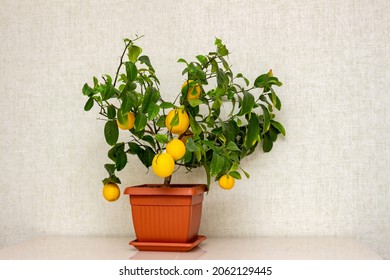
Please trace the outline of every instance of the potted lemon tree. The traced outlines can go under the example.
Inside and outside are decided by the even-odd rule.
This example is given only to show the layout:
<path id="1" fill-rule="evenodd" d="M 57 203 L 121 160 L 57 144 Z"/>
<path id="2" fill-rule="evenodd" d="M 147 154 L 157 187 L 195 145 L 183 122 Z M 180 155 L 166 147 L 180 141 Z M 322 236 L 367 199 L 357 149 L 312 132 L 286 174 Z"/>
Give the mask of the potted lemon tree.
<path id="1" fill-rule="evenodd" d="M 116 173 L 125 168 L 131 156 L 138 158 L 147 169 L 152 168 L 154 174 L 162 179 L 161 184 L 127 187 L 124 192 L 130 196 L 134 226 L 137 239 L 130 243 L 141 250 L 164 250 L 187 251 L 198 245 L 206 237 L 198 235 L 204 192 L 208 191 L 214 180 L 222 189 L 229 190 L 244 176 L 250 178 L 240 164 L 243 158 L 252 154 L 260 146 L 264 152 L 270 152 L 280 133 L 285 136 L 285 130 L 282 124 L 276 120 L 275 111 L 282 109 L 280 100 L 274 89 L 275 85 L 279 87 L 283 84 L 273 75 L 272 70 L 258 76 L 252 83 L 241 73 L 234 74 L 228 60 L 229 51 L 220 39 L 215 40 L 216 50 L 203 55 L 197 55 L 193 62 L 181 58 L 177 61 L 183 64 L 183 79 L 181 88 L 173 101 L 165 100 L 159 88 L 160 83 L 149 57 L 142 54 L 142 48 L 135 43 L 142 37 L 137 36 L 134 40 L 124 39 L 124 48 L 115 76 L 103 75 L 101 79 L 94 77 L 91 85 L 85 83 L 81 92 L 88 98 L 83 109 L 88 112 L 96 103 L 98 112 L 106 122 L 104 128 L 104 137 L 109 146 L 108 157 L 111 162 L 104 165 L 108 175 L 103 181 L 103 197 L 111 202 L 119 199 L 121 182 Z M 193 168 L 205 168 L 205 184 L 187 184 L 171 183 L 172 176 L 178 168 L 185 168 L 189 173 Z M 126 135 L 126 141 L 118 141 L 120 133 Z"/>

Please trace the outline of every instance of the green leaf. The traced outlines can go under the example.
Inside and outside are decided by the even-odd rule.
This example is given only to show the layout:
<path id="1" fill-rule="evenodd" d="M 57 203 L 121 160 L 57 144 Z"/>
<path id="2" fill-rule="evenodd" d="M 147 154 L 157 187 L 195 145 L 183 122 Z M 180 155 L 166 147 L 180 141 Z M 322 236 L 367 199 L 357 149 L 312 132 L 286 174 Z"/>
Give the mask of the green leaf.
<path id="1" fill-rule="evenodd" d="M 186 144 L 186 149 L 190 152 L 195 152 L 199 151 L 199 149 L 195 143 L 192 138 L 188 138 Z"/>
<path id="2" fill-rule="evenodd" d="M 207 58 L 205 56 L 201 55 L 197 55 L 196 57 L 201 64 L 204 65 L 207 63 Z"/>
<path id="3" fill-rule="evenodd" d="M 82 89 L 82 92 L 84 95 L 89 97 L 93 95 L 93 89 L 86 83 L 85 83 Z"/>
<path id="4" fill-rule="evenodd" d="M 273 142 L 270 138 L 268 134 L 265 134 L 263 140 L 263 150 L 264 152 L 268 152 L 271 151 L 271 150 L 273 146 Z"/>
<path id="5" fill-rule="evenodd" d="M 116 110 L 114 106 L 113 105 L 109 105 L 107 108 L 107 117 L 110 119 L 114 119 L 116 115 Z"/>
<path id="6" fill-rule="evenodd" d="M 276 94 L 275 96 L 276 100 L 275 107 L 279 110 L 281 110 L 281 105 L 282 107 L 281 102 L 278 96 Z"/>
<path id="7" fill-rule="evenodd" d="M 148 108 L 148 113 L 147 111 L 148 116 L 148 120 L 150 120 L 154 119 L 158 116 L 160 109 L 160 108 L 157 104 L 153 103 L 151 103 Z"/>
<path id="8" fill-rule="evenodd" d="M 119 109 L 117 115 L 117 116 L 119 123 L 123 125 L 123 126 L 127 126 L 128 122 L 128 112 L 123 112 L 122 109 Z"/>
<path id="9" fill-rule="evenodd" d="M 236 76 L 236 78 L 242 78 L 245 82 L 246 86 L 249 86 L 250 82 L 249 81 L 246 77 L 244 77 L 242 73 L 238 73 Z"/>
<path id="10" fill-rule="evenodd" d="M 161 115 L 158 119 L 156 123 L 157 126 L 163 128 L 161 127 L 166 127 L 165 123 L 166 117 L 165 115 Z"/>
<path id="11" fill-rule="evenodd" d="M 122 142 L 123 143 L 118 143 L 113 146 L 108 152 L 108 157 L 114 162 L 116 162 L 119 152 L 120 153 L 124 151 L 124 143 Z"/>
<path id="12" fill-rule="evenodd" d="M 240 173 L 236 171 L 231 171 L 230 170 L 229 175 L 236 179 L 241 180 L 242 178 Z"/>
<path id="13" fill-rule="evenodd" d="M 114 175 L 112 175 L 109 177 L 104 179 L 103 182 L 104 185 L 110 183 L 122 184 L 121 183 L 121 182 L 119 178 Z"/>
<path id="14" fill-rule="evenodd" d="M 219 67 L 218 68 L 218 64 L 214 59 L 209 61 L 211 61 L 211 62 L 212 70 L 211 68 L 211 73 L 216 73 Z"/>
<path id="15" fill-rule="evenodd" d="M 109 175 L 109 176 L 114 175 L 116 167 L 115 164 L 105 164 L 104 166 L 107 171 Z"/>
<path id="16" fill-rule="evenodd" d="M 104 101 L 109 99 L 114 96 L 114 95 L 116 91 L 112 84 L 108 82 L 106 85 L 106 89 L 105 90 L 102 94 L 102 100 L 104 100 Z"/>
<path id="17" fill-rule="evenodd" d="M 164 144 L 169 142 L 169 140 L 167 136 L 163 134 L 157 134 L 153 136 L 155 137 L 155 139 L 159 142 Z"/>
<path id="18" fill-rule="evenodd" d="M 128 82 L 131 82 L 135 80 L 137 76 L 138 72 L 136 65 L 132 62 L 125 62 L 126 72 L 128 80 Z"/>
<path id="19" fill-rule="evenodd" d="M 139 158 L 146 168 L 149 168 L 152 164 L 153 159 L 155 155 L 154 151 L 149 147 L 145 147 L 145 150 L 141 149 L 137 154 L 138 158 Z"/>
<path id="20" fill-rule="evenodd" d="M 191 99 L 190 101 L 189 99 L 189 104 L 193 107 L 200 106 L 198 105 L 203 104 L 203 101 L 199 99 Z"/>
<path id="21" fill-rule="evenodd" d="M 268 134 L 271 140 L 274 142 L 277 140 L 277 134 L 279 131 L 272 126 L 270 126 L 270 128 L 268 132 Z"/>
<path id="22" fill-rule="evenodd" d="M 180 63 L 186 63 L 184 64 L 188 65 L 187 61 L 185 59 L 181 58 L 180 59 L 179 58 L 177 62 Z"/>
<path id="23" fill-rule="evenodd" d="M 241 170 L 241 172 L 242 170 L 245 175 L 247 179 L 250 179 L 250 174 L 241 168 L 240 167 Z"/>
<path id="24" fill-rule="evenodd" d="M 162 102 L 160 105 L 161 108 L 164 109 L 174 108 L 175 106 L 173 103 L 169 102 Z"/>
<path id="25" fill-rule="evenodd" d="M 120 109 L 123 113 L 130 112 L 130 111 L 133 106 L 133 102 L 131 96 L 132 95 L 128 92 L 126 92 L 121 94 L 122 103 Z"/>
<path id="26" fill-rule="evenodd" d="M 140 152 L 142 149 L 138 144 L 133 142 L 129 142 L 128 144 L 129 146 L 129 150 L 127 151 L 131 154 L 136 154 L 140 153 Z"/>
<path id="27" fill-rule="evenodd" d="M 84 110 L 87 111 L 91 110 L 91 108 L 92 108 L 94 104 L 94 100 L 93 97 L 90 97 L 87 101 L 84 107 Z"/>
<path id="28" fill-rule="evenodd" d="M 127 157 L 126 153 L 122 151 L 122 152 L 119 153 L 116 160 L 116 163 L 115 163 L 117 171 L 120 171 L 126 166 L 127 162 Z"/>
<path id="29" fill-rule="evenodd" d="M 207 189 L 208 191 L 210 186 L 211 180 L 210 167 L 208 163 L 209 162 L 205 162 L 203 165 L 204 167 L 207 179 Z"/>
<path id="30" fill-rule="evenodd" d="M 135 45 L 130 45 L 128 48 L 128 57 L 130 61 L 130 62 L 134 63 L 136 62 L 138 57 L 141 54 L 142 50 L 143 49 Z"/>
<path id="31" fill-rule="evenodd" d="M 135 131 L 138 132 L 144 130 L 145 127 L 147 123 L 147 119 L 146 115 L 140 112 L 139 111 L 136 115 L 134 126 Z"/>
<path id="32" fill-rule="evenodd" d="M 154 149 L 156 145 L 155 142 L 154 138 L 150 135 L 146 135 L 142 137 L 142 140 L 147 142 L 148 143 L 149 143 Z"/>
<path id="33" fill-rule="evenodd" d="M 201 127 L 192 115 L 191 114 L 189 115 L 190 119 L 190 125 L 191 129 L 195 136 L 196 135 L 200 135 L 202 133 L 202 129 Z"/>
<path id="34" fill-rule="evenodd" d="M 157 102 L 160 96 L 159 92 L 153 87 L 148 87 L 145 92 L 144 98 L 143 99 L 141 111 L 144 113 L 148 112 L 148 107 L 149 109 L 150 104 L 155 103 Z"/>
<path id="35" fill-rule="evenodd" d="M 223 44 L 221 39 L 216 38 L 215 43 L 215 44 L 217 47 L 217 53 L 222 56 L 225 56 L 229 54 L 229 52 L 224 44 Z"/>
<path id="36" fill-rule="evenodd" d="M 219 88 L 223 88 L 224 85 L 228 83 L 228 78 L 225 72 L 220 68 L 218 68 L 217 71 L 217 83 Z"/>
<path id="37" fill-rule="evenodd" d="M 275 127 L 284 137 L 286 134 L 286 133 L 285 129 L 282 124 L 276 121 L 272 120 L 271 123 L 272 126 Z"/>
<path id="38" fill-rule="evenodd" d="M 105 138 L 107 143 L 112 146 L 115 145 L 118 139 L 119 133 L 117 123 L 114 121 L 107 121 L 104 128 L 104 132 Z"/>
<path id="39" fill-rule="evenodd" d="M 282 83 L 275 77 L 269 76 L 268 72 L 267 74 L 263 74 L 259 76 L 255 79 L 254 86 L 258 88 L 264 88 L 268 90 L 272 85 L 282 86 Z"/>
<path id="40" fill-rule="evenodd" d="M 178 125 L 180 120 L 179 121 L 179 116 L 178 111 L 175 111 L 174 117 L 172 119 L 170 123 L 170 126 L 173 127 Z"/>
<path id="41" fill-rule="evenodd" d="M 232 151 L 241 151 L 236 144 L 232 141 L 231 141 L 227 144 L 226 148 L 227 150 Z"/>
<path id="42" fill-rule="evenodd" d="M 216 176 L 223 171 L 223 170 L 225 166 L 225 158 L 221 156 L 217 153 L 214 150 L 210 166 L 210 172 L 211 176 L 215 177 Z"/>
<path id="43" fill-rule="evenodd" d="M 94 87 L 95 89 L 97 87 L 99 83 L 97 78 L 95 77 L 93 77 Z"/>
<path id="44" fill-rule="evenodd" d="M 150 69 L 154 69 L 152 65 L 148 56 L 145 55 L 140 57 L 139 58 L 138 60 L 142 63 L 143 63 L 149 67 Z"/>
<path id="45" fill-rule="evenodd" d="M 248 128 L 245 137 L 244 147 L 247 149 L 249 149 L 254 146 L 259 139 L 259 135 L 260 131 L 259 122 L 257 115 L 255 113 L 251 113 L 251 116 L 248 123 Z"/>
<path id="46" fill-rule="evenodd" d="M 270 120 L 271 120 L 269 112 L 266 106 L 265 106 L 261 104 L 259 105 L 262 107 L 263 111 L 263 115 L 264 121 L 263 126 L 263 130 L 262 134 L 266 133 L 269 130 L 270 126 Z"/>
<path id="47" fill-rule="evenodd" d="M 255 103 L 254 96 L 250 93 L 246 91 L 243 92 L 244 96 L 241 104 L 241 108 L 239 113 L 238 116 L 242 116 L 251 112 Z"/>

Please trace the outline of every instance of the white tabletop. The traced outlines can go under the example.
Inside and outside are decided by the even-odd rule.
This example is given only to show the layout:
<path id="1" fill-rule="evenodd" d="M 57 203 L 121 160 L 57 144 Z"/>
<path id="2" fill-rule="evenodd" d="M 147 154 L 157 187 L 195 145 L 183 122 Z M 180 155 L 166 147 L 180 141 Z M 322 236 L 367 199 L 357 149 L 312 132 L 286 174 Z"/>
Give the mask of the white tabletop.
<path id="1" fill-rule="evenodd" d="M 218 260 L 241 259 L 292 260 L 357 260 L 382 259 L 378 254 L 360 242 L 349 238 L 319 237 L 267 237 L 245 238 L 223 238 L 209 237 L 196 248 L 189 252 L 182 253 L 176 252 L 151 252 L 139 251 L 127 243 L 135 238 L 127 237 L 85 237 L 63 236 L 46 236 L 23 242 L 19 244 L 0 249 L 0 259 L 17 260 L 47 259 L 64 260 L 74 259 L 79 260 L 113 259 L 117 260 L 130 259 L 142 260 L 155 259 L 180 259 L 184 260 L 199 259 Z"/>

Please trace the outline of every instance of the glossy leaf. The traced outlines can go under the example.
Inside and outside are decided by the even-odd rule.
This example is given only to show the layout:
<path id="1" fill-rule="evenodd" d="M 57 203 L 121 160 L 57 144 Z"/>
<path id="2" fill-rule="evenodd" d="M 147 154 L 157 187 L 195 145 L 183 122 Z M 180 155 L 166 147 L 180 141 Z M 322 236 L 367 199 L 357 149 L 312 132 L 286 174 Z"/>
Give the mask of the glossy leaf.
<path id="1" fill-rule="evenodd" d="M 122 151 L 122 152 L 119 153 L 117 157 L 115 165 L 118 172 L 119 171 L 120 171 L 126 166 L 127 162 L 127 157 L 126 153 Z"/>
<path id="2" fill-rule="evenodd" d="M 155 103 L 150 103 L 147 112 L 148 116 L 148 120 L 150 120 L 154 119 L 158 116 L 160 109 L 160 107 Z"/>
<path id="3" fill-rule="evenodd" d="M 270 138 L 268 134 L 266 134 L 264 135 L 263 144 L 263 150 L 264 152 L 268 152 L 271 151 L 271 150 L 273 146 L 273 142 Z"/>
<path id="4" fill-rule="evenodd" d="M 255 103 L 254 96 L 250 93 L 246 91 L 244 91 L 243 96 L 244 94 L 243 99 L 241 104 L 241 108 L 240 111 L 238 115 L 241 116 L 247 114 L 252 111 L 252 109 Z"/>
<path id="5" fill-rule="evenodd" d="M 164 109 L 174 108 L 175 106 L 173 103 L 169 102 L 162 102 L 160 105 L 161 108 Z"/>
<path id="6" fill-rule="evenodd" d="M 117 123 L 114 121 L 107 121 L 104 128 L 104 133 L 106 141 L 109 145 L 113 146 L 117 142 L 119 134 Z"/>
<path id="7" fill-rule="evenodd" d="M 130 61 L 130 62 L 135 63 L 137 61 L 138 57 L 141 54 L 142 50 L 143 49 L 135 45 L 130 45 L 128 48 L 128 57 Z"/>
<path id="8" fill-rule="evenodd" d="M 140 112 L 136 114 L 134 126 L 134 130 L 137 132 L 144 130 L 147 123 L 147 119 L 146 115 Z"/>
<path id="9" fill-rule="evenodd" d="M 147 112 L 150 105 L 150 104 L 155 103 L 157 102 L 160 96 L 159 92 L 154 88 L 152 87 L 148 87 L 145 92 L 144 97 L 142 104 L 142 112 L 145 113 Z"/>
<path id="10" fill-rule="evenodd" d="M 169 141 L 168 137 L 164 134 L 157 134 L 153 136 L 155 137 L 155 139 L 159 142 L 164 144 L 169 142 Z"/>
<path id="11" fill-rule="evenodd" d="M 128 82 L 131 82 L 135 80 L 137 76 L 138 72 L 136 65 L 132 62 L 125 62 L 126 72 L 128 80 Z"/>
<path id="12" fill-rule="evenodd" d="M 142 63 L 143 63 L 149 67 L 151 69 L 153 69 L 153 67 L 148 56 L 144 55 L 138 58 L 138 60 Z"/>
<path id="13" fill-rule="evenodd" d="M 221 156 L 217 153 L 214 150 L 210 166 L 210 172 L 211 176 L 216 176 L 223 171 L 223 170 L 225 166 L 225 158 Z"/>
<path id="14" fill-rule="evenodd" d="M 110 119 L 114 119 L 116 115 L 116 110 L 114 106 L 113 105 L 109 105 L 107 108 L 107 117 Z"/>
<path id="15" fill-rule="evenodd" d="M 94 104 L 94 100 L 93 97 L 90 97 L 87 101 L 84 107 L 84 110 L 87 111 L 91 110 L 91 108 L 92 108 Z"/>
<path id="16" fill-rule="evenodd" d="M 82 92 L 84 95 L 89 97 L 93 95 L 93 89 L 86 83 L 85 83 L 82 89 Z"/>
<path id="17" fill-rule="evenodd" d="M 271 118 L 268 110 L 267 107 L 261 104 L 260 106 L 262 107 L 263 111 L 263 129 L 262 134 L 266 133 L 269 129 L 270 128 L 270 124 Z"/>
<path id="18" fill-rule="evenodd" d="M 186 147 L 189 152 L 197 152 L 199 149 L 195 143 L 194 142 L 192 138 L 188 138 L 187 142 L 186 143 Z"/>
<path id="19" fill-rule="evenodd" d="M 236 179 L 241 180 L 242 178 L 240 173 L 236 171 L 233 171 L 229 172 L 229 175 Z"/>
<path id="20" fill-rule="evenodd" d="M 227 144 L 226 148 L 227 150 L 232 151 L 241 151 L 236 144 L 232 141 L 231 141 Z"/>
<path id="21" fill-rule="evenodd" d="M 286 134 L 286 133 L 285 129 L 282 124 L 276 121 L 272 120 L 271 123 L 272 126 L 275 127 L 284 137 Z"/>
<path id="22" fill-rule="evenodd" d="M 248 129 L 246 134 L 245 139 L 244 145 L 246 149 L 249 149 L 255 145 L 255 144 L 259 139 L 259 135 L 260 131 L 259 122 L 257 115 L 255 113 L 251 113 L 251 116 L 248 123 Z"/>

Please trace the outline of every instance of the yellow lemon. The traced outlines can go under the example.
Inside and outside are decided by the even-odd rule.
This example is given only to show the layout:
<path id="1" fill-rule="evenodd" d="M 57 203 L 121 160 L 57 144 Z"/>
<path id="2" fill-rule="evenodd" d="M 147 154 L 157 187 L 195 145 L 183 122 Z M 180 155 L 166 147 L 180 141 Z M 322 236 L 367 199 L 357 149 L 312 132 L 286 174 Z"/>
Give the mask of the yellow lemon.
<path id="1" fill-rule="evenodd" d="M 201 92 L 201 88 L 199 84 L 194 85 L 196 86 L 190 86 L 187 90 L 187 101 L 194 99 L 196 99 L 200 97 Z M 183 83 L 182 88 L 182 89 L 187 86 L 187 84 L 191 83 L 193 80 L 189 80 L 187 83 L 187 81 Z M 193 93 L 194 89 L 195 87 L 195 93 Z"/>
<path id="2" fill-rule="evenodd" d="M 163 178 L 168 177 L 173 173 L 175 164 L 173 158 L 170 154 L 166 153 L 160 153 L 162 154 L 157 154 L 153 159 L 152 164 L 152 168 L 155 174 L 158 176 Z"/>
<path id="3" fill-rule="evenodd" d="M 103 186 L 103 196 L 107 201 L 112 202 L 117 201 L 120 196 L 120 190 L 117 184 L 113 183 L 108 183 Z"/>
<path id="4" fill-rule="evenodd" d="M 130 112 L 127 115 L 128 118 L 126 123 L 125 124 L 121 124 L 117 118 L 117 121 L 118 127 L 123 130 L 128 130 L 133 128 L 134 126 L 135 121 L 135 117 L 134 113 Z"/>
<path id="5" fill-rule="evenodd" d="M 233 187 L 235 183 L 235 179 L 231 176 L 227 174 L 221 176 L 218 182 L 220 187 L 223 189 L 228 190 L 229 190 Z"/>
<path id="6" fill-rule="evenodd" d="M 174 160 L 178 160 L 182 158 L 185 154 L 186 152 L 186 148 L 184 144 L 181 140 L 177 139 L 173 139 L 167 144 L 166 149 L 167 153 L 171 155 L 172 156 Z"/>
<path id="7" fill-rule="evenodd" d="M 172 109 L 168 114 L 166 117 L 165 124 L 168 130 L 172 133 L 177 134 L 181 134 L 188 130 L 189 124 L 189 117 L 187 113 L 184 109 Z M 179 121 L 177 125 L 172 126 L 171 123 L 176 114 L 177 116 L 178 114 Z"/>

